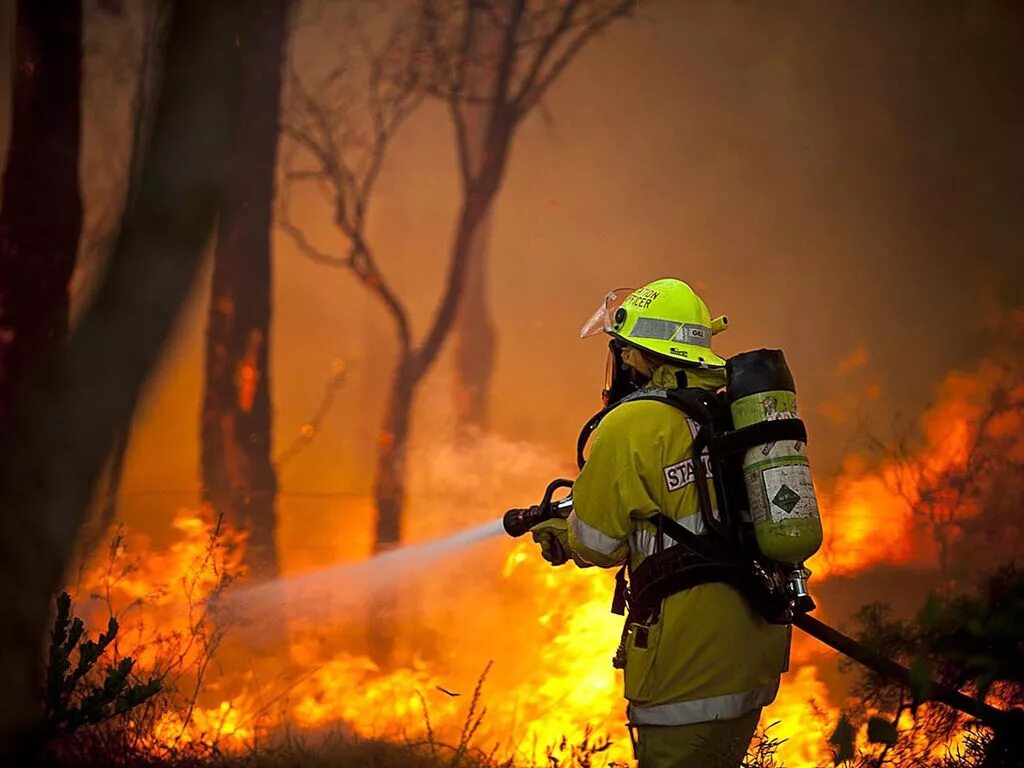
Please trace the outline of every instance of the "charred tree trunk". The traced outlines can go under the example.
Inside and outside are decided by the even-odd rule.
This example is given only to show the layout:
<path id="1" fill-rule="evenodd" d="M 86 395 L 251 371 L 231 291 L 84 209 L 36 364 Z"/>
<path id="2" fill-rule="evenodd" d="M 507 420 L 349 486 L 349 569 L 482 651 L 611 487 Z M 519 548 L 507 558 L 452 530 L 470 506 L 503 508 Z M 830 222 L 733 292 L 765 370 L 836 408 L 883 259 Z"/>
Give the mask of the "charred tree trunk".
<path id="1" fill-rule="evenodd" d="M 514 120 L 508 109 L 506 90 L 515 61 L 515 41 L 493 14 L 473 9 L 470 19 L 472 31 L 466 57 L 465 91 L 474 99 L 450 105 L 463 125 L 457 135 L 460 156 L 463 160 L 463 194 L 467 200 L 472 196 L 481 213 L 465 240 L 466 256 L 466 280 L 456 322 L 455 373 L 455 398 L 457 438 L 470 437 L 487 427 L 490 388 L 496 354 L 496 333 L 490 310 L 488 287 L 489 265 L 489 245 L 493 203 L 501 178 L 489 194 L 481 195 L 481 181 L 492 164 L 504 167 Z M 503 15 L 509 15 L 513 7 L 505 0 L 494 6 Z"/>
<path id="2" fill-rule="evenodd" d="M 491 216 L 489 211 L 481 221 L 469 241 L 468 247 L 466 283 L 456 322 L 455 371 L 455 401 L 457 425 L 460 437 L 470 436 L 487 428 L 490 386 L 496 357 L 496 333 L 490 309 L 488 286 L 489 268 L 489 245 Z"/>
<path id="3" fill-rule="evenodd" d="M 453 245 L 447 289 L 425 341 L 418 348 L 412 349 L 405 313 L 391 304 L 400 346 L 399 361 L 394 370 L 390 393 L 378 442 L 378 454 L 374 490 L 376 512 L 374 546 L 374 553 L 378 554 L 399 546 L 402 540 L 406 491 L 406 464 L 412 415 L 419 386 L 431 368 L 454 324 L 466 285 L 471 241 L 486 215 L 486 206 L 477 202 L 492 199 L 504 169 L 504 164 L 488 166 L 481 177 L 478 196 L 469 196 L 460 211 Z M 388 588 L 380 592 L 371 607 L 368 623 L 370 634 L 368 648 L 370 654 L 383 668 L 395 663 L 395 646 L 398 635 L 397 609 L 400 595 L 396 588 Z"/>
<path id="4" fill-rule="evenodd" d="M 275 576 L 277 569 L 275 538 L 276 473 L 271 459 L 272 425 L 269 367 L 272 278 L 270 236 L 280 118 L 281 75 L 290 0 L 271 0 L 248 14 L 238 42 L 242 59 L 239 109 L 227 162 L 225 190 L 220 216 L 207 330 L 205 384 L 201 424 L 201 469 L 204 501 L 231 523 L 249 531 L 245 561 L 250 573 L 258 578 Z"/>
<path id="5" fill-rule="evenodd" d="M 80 0 L 45 2 L 19 0 L 17 5 L 12 119 L 7 164 L 3 178 L 3 206 L 0 215 L 0 435 L 8 428 L 12 397 L 35 362 L 64 339 L 68 327 L 69 283 L 74 268 L 82 225 L 82 209 L 78 172 L 80 137 L 80 92 L 82 65 L 82 12 Z"/>
<path id="6" fill-rule="evenodd" d="M 193 284 L 204 246 L 208 241 L 221 192 L 221 167 L 228 144 L 229 116 L 235 113 L 236 39 L 243 4 L 180 0 L 174 9 L 165 73 L 152 138 L 140 178 L 137 204 L 126 215 L 101 286 L 73 335 L 33 373 L 12 409 L 11 429 L 0 452 L 0 602 L 5 608 L 0 635 L 0 764 L 25 764 L 29 760 L 9 753 L 31 747 L 38 732 L 39 712 L 37 694 L 42 643 L 53 596 L 65 572 L 95 484 L 119 431 L 130 421 L 144 383 Z"/>
<path id="7" fill-rule="evenodd" d="M 403 537 L 403 512 L 406 494 L 406 463 L 414 396 L 419 379 L 414 353 L 405 339 L 400 339 L 399 360 L 394 370 L 383 423 L 378 438 L 378 450 L 374 489 L 376 513 L 374 537 L 374 555 L 399 547 Z M 371 605 L 367 624 L 369 631 L 368 653 L 383 667 L 390 667 L 395 661 L 395 644 L 399 633 L 396 618 L 400 595 L 396 585 L 380 590 Z"/>
<path id="8" fill-rule="evenodd" d="M 125 196 L 122 204 L 121 219 L 128 215 L 135 201 L 131 196 L 138 193 L 141 168 L 150 139 L 155 108 L 155 95 L 158 91 L 167 21 L 172 7 L 171 0 L 156 0 L 144 6 L 141 39 L 142 51 L 132 110 L 132 143 L 125 180 Z M 125 462 L 131 439 L 132 423 L 127 422 L 116 437 L 108 463 L 98 484 L 93 507 L 79 537 L 76 560 L 83 568 L 90 557 L 105 540 L 116 517 Z M 102 239 L 112 243 L 118 233 L 112 230 Z"/>
<path id="9" fill-rule="evenodd" d="M 378 439 L 378 455 L 374 493 L 377 513 L 374 542 L 374 552 L 379 553 L 398 546 L 402 539 L 402 512 L 405 500 L 405 472 L 413 399 L 419 378 L 413 351 L 406 347 L 400 351 L 399 360 L 394 372 L 383 424 Z"/>
<path id="10" fill-rule="evenodd" d="M 468 205 L 464 206 L 459 225 L 465 232 L 464 237 L 457 239 L 457 247 L 465 250 L 460 257 L 466 264 L 465 282 L 458 309 L 456 328 L 455 369 L 457 436 L 463 439 L 477 434 L 487 427 L 491 381 L 496 357 L 497 335 L 491 314 L 488 291 L 489 258 L 489 241 L 494 201 L 500 188 L 510 146 L 513 126 L 511 118 L 506 119 L 501 109 L 494 107 L 487 116 L 483 129 L 473 123 L 484 120 L 483 116 L 466 120 L 469 163 L 474 172 L 464 190 Z M 480 132 L 475 138 L 469 134 L 470 127 Z"/>
<path id="11" fill-rule="evenodd" d="M 608 3 L 552 2 L 539 9 L 522 0 L 493 0 L 485 4 L 468 0 L 463 5 L 467 16 L 458 36 L 458 47 L 446 56 L 456 62 L 454 83 L 441 79 L 452 88 L 445 95 L 454 124 L 464 197 L 483 211 L 476 227 L 467 239 L 467 281 L 458 320 L 458 346 L 456 352 L 455 401 L 460 437 L 469 436 L 487 426 L 487 409 L 495 356 L 495 334 L 487 297 L 488 241 L 492 209 L 517 123 L 535 107 L 553 81 L 591 38 L 632 9 L 636 0 L 617 0 Z M 444 28 L 445 9 L 431 0 L 423 0 L 423 15 L 432 40 L 439 39 L 438 22 Z M 538 34 L 537 15 L 557 15 L 557 22 Z M 495 184 L 488 189 L 488 177 L 499 168 Z M 446 63 L 443 47 L 436 58 Z"/>
<path id="12" fill-rule="evenodd" d="M 411 418 L 419 385 L 431 369 L 454 324 L 466 284 L 470 242 L 486 213 L 485 202 L 493 198 L 504 170 L 504 163 L 488 165 L 477 186 L 479 193 L 468 197 L 459 214 L 453 246 L 446 292 L 424 342 L 415 349 L 411 348 L 403 313 L 396 314 L 400 347 L 399 361 L 395 370 L 378 445 L 378 456 L 374 494 L 376 509 L 374 552 L 391 549 L 402 541 L 402 518 L 404 510 L 406 474 L 405 458 L 407 453 Z"/>

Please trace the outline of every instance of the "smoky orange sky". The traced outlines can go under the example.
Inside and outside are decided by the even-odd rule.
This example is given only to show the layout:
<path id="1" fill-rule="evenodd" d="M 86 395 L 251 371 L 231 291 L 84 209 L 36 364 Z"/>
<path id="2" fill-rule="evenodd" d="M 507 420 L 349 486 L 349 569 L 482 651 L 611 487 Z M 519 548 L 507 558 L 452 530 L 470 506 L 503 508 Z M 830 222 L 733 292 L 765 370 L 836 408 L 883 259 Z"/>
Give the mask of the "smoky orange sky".
<path id="1" fill-rule="evenodd" d="M 570 461 L 578 426 L 598 407 L 605 353 L 602 341 L 577 339 L 579 327 L 607 290 L 670 275 L 688 280 L 703 293 L 713 314 L 729 314 L 732 327 L 715 341 L 725 355 L 757 346 L 783 347 L 794 371 L 819 476 L 828 477 L 863 422 L 883 433 L 895 414 L 921 411 L 943 373 L 978 359 L 998 337 L 1001 312 L 1024 301 L 1024 99 L 1024 14 L 1011 3 L 908 0 L 898 3 L 638 0 L 636 17 L 618 23 L 580 54 L 518 134 L 493 220 L 490 265 L 492 307 L 499 334 L 491 429 L 510 439 L 532 442 Z M 354 514 L 344 499 L 304 497 L 310 492 L 362 495 L 370 488 L 375 435 L 393 355 L 390 320 L 349 274 L 309 263 L 277 234 L 272 372 L 277 447 L 286 447 L 317 405 L 333 359 L 344 360 L 350 373 L 320 436 L 281 473 L 283 534 L 299 546 L 317 547 L 317 534 L 302 521 L 339 503 L 338 514 Z M 383 268 L 409 306 L 421 339 L 440 292 L 459 195 L 451 129 L 444 109 L 430 101 L 406 124 L 390 152 L 373 204 L 371 234 Z M 128 521 L 158 535 L 177 508 L 196 502 L 201 362 L 207 288 L 200 285 L 136 421 L 124 482 L 123 512 Z M 92 218 L 105 194 L 100 171 L 112 145 L 127 150 L 128 138 L 106 117 L 127 114 L 128 87 L 87 58 L 83 171 Z M 444 357 L 423 385 L 413 439 L 420 446 L 450 441 L 450 359 Z M 324 208 L 312 197 L 297 202 L 303 224 L 325 249 L 343 249 Z M 330 54 L 330 25 L 304 25 L 293 39 L 297 64 Z M 119 30 L 87 4 L 87 57 Z M 10 9 L 6 9 L 4 44 L 3 104 L 9 104 Z M 492 514 L 533 499 L 507 497 L 495 487 Z"/>

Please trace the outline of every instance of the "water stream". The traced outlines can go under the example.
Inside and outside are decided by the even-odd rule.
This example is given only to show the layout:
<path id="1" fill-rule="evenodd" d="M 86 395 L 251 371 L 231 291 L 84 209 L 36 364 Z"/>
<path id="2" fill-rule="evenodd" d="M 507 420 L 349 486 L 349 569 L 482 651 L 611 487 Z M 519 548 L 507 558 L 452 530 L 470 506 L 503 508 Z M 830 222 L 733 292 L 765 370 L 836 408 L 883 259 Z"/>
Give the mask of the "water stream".
<path id="1" fill-rule="evenodd" d="M 280 610 L 286 607 L 289 617 L 317 618 L 346 609 L 368 604 L 383 590 L 395 588 L 405 580 L 413 578 L 425 568 L 477 543 L 504 534 L 501 519 L 438 539 L 395 549 L 362 561 L 345 563 L 229 591 L 218 600 L 217 611 L 221 616 L 243 624 L 258 622 L 261 615 L 280 615 Z"/>

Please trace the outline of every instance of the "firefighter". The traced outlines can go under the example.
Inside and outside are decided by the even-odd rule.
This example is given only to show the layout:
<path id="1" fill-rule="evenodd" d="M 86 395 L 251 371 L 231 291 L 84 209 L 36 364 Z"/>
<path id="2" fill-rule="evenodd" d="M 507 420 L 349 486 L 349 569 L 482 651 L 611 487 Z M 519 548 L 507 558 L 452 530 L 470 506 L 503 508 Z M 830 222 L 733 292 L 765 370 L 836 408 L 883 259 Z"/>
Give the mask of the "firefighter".
<path id="1" fill-rule="evenodd" d="M 545 559 L 557 566 L 573 559 L 577 564 L 607 568 L 624 565 L 631 571 L 648 557 L 676 544 L 649 521 L 660 512 L 696 535 L 706 536 L 693 478 L 703 465 L 691 453 L 697 425 L 675 407 L 655 399 L 628 398 L 633 391 L 692 386 L 714 391 L 725 386 L 725 361 L 711 350 L 712 333 L 725 328 L 725 317 L 713 321 L 705 304 L 684 281 L 663 278 L 634 291 L 613 291 L 584 327 L 581 337 L 603 332 L 611 336 L 605 394 L 606 406 L 625 401 L 607 412 L 592 435 L 589 455 L 574 485 L 568 518 L 555 518 L 531 529 Z M 789 627 L 766 623 L 733 586 L 712 581 L 666 596 L 655 616 L 628 616 L 621 647 L 627 715 L 639 768 L 740 766 L 763 707 L 773 701 L 788 663 Z"/>

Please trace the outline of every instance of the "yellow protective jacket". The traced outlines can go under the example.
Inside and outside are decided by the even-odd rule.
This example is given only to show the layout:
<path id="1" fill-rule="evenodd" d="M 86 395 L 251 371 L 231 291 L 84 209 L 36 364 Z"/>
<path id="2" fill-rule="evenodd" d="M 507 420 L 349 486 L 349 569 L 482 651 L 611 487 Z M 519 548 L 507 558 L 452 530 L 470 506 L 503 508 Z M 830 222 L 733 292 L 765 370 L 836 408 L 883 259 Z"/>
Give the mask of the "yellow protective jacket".
<path id="1" fill-rule="evenodd" d="M 678 725 L 737 717 L 772 702 L 778 690 L 780 675 L 788 666 L 789 628 L 766 623 L 730 585 L 710 582 L 666 597 L 656 623 L 637 633 L 637 624 L 629 627 L 624 675 L 629 720 L 632 725 Z M 612 567 L 627 561 L 632 569 L 655 551 L 656 527 L 646 519 L 660 511 L 694 533 L 704 534 L 693 477 L 692 441 L 698 426 L 672 405 L 650 399 L 624 403 L 609 412 L 595 431 L 586 464 L 574 484 L 568 544 L 581 558 L 600 567 Z M 690 385 L 716 389 L 722 374 L 700 371 L 701 380 L 690 375 Z M 653 381 L 674 380 L 674 369 L 658 369 Z M 676 543 L 666 535 L 665 548 Z"/>

